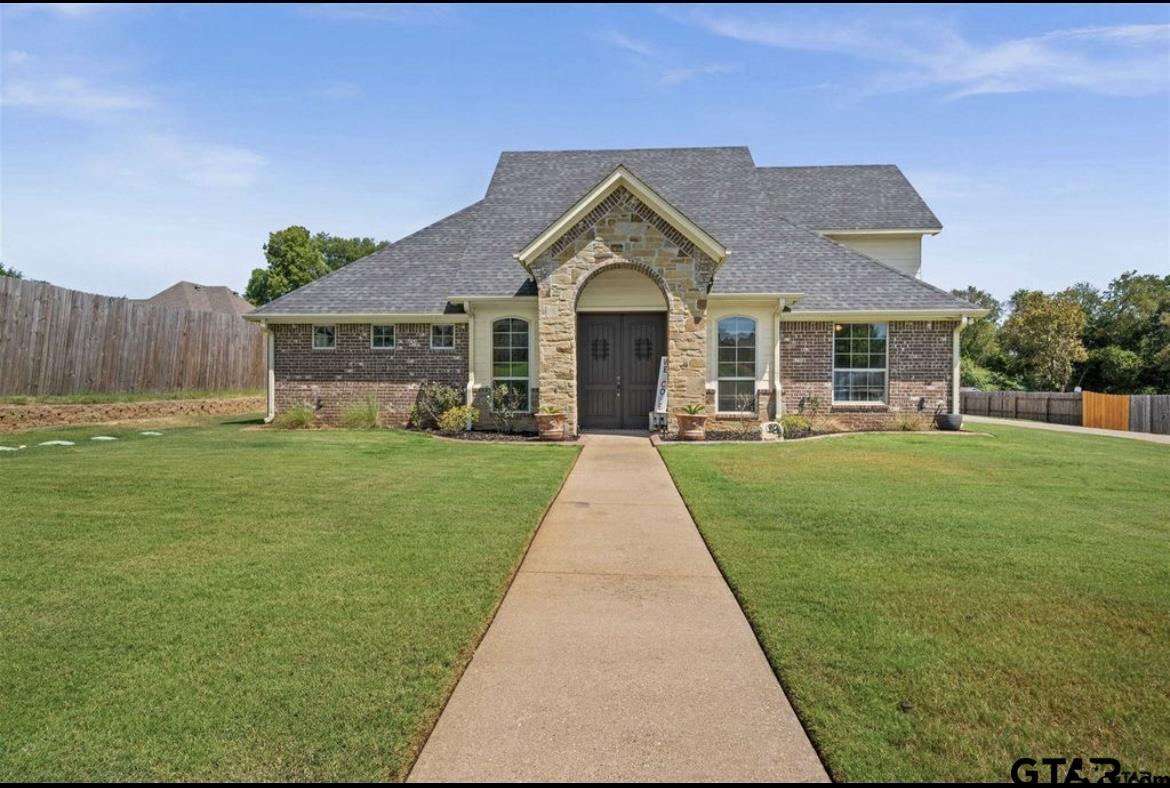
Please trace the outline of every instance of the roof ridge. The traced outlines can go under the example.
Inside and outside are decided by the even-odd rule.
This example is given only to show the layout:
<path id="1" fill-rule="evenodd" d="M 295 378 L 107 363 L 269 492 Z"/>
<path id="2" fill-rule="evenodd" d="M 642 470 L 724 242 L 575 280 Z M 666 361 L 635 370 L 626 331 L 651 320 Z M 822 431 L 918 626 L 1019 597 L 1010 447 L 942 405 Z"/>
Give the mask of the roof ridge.
<path id="1" fill-rule="evenodd" d="M 746 150 L 750 151 L 750 147 L 746 145 L 730 145 L 726 146 L 700 146 L 626 147 L 604 148 L 551 149 L 505 150 L 499 155 L 520 154 L 549 154 L 572 153 L 609 153 L 657 151 L 661 152 L 672 151 L 708 151 L 731 150 Z"/>
<path id="2" fill-rule="evenodd" d="M 859 163 L 855 164 L 832 164 L 810 165 L 759 165 L 756 169 L 763 170 L 785 170 L 808 169 L 835 169 L 858 168 L 892 168 L 900 170 L 900 166 L 893 163 Z"/>

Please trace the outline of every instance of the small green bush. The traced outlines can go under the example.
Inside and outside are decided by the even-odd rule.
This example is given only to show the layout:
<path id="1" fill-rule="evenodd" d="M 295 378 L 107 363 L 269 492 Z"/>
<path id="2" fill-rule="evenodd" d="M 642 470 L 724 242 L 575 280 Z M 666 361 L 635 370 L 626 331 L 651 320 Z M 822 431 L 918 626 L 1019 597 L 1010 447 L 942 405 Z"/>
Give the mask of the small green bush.
<path id="1" fill-rule="evenodd" d="M 315 419 L 314 409 L 306 405 L 300 405 L 279 413 L 273 421 L 273 425 L 282 429 L 306 429 L 313 426 Z"/>
<path id="2" fill-rule="evenodd" d="M 523 397 L 516 387 L 501 383 L 494 387 L 491 392 L 491 408 L 493 419 L 502 432 L 507 433 L 513 432 L 516 422 L 523 413 L 524 409 Z"/>
<path id="3" fill-rule="evenodd" d="M 689 415 L 700 415 L 704 413 L 706 409 L 705 405 L 697 403 L 693 403 L 685 406 L 681 409 L 682 413 Z"/>
<path id="4" fill-rule="evenodd" d="M 466 431 L 479 420 L 479 410 L 472 406 L 463 405 L 450 408 L 440 416 L 438 426 L 441 433 L 448 435 L 454 435 Z"/>
<path id="5" fill-rule="evenodd" d="M 432 429 L 438 427 L 440 417 L 449 410 L 463 405 L 464 395 L 446 384 L 435 382 L 424 382 L 420 388 L 410 414 L 409 425 L 416 429 Z"/>
<path id="6" fill-rule="evenodd" d="M 342 426 L 348 429 L 373 429 L 383 426 L 381 409 L 374 397 L 368 397 L 365 401 L 349 404 L 343 411 L 341 420 Z"/>
<path id="7" fill-rule="evenodd" d="M 798 414 L 786 414 L 780 418 L 780 424 L 785 438 L 792 438 L 805 436 L 812 432 L 812 425 L 811 421 L 808 417 Z"/>

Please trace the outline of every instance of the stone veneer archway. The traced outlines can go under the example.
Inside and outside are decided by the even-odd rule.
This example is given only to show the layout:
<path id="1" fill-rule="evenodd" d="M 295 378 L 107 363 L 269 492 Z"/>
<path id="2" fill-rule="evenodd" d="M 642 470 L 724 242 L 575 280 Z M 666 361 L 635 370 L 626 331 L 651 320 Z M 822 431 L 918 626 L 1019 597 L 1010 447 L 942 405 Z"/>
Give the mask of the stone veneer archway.
<path id="1" fill-rule="evenodd" d="M 668 399 L 671 412 L 690 403 L 704 404 L 706 381 L 706 318 L 707 298 L 716 263 L 625 188 L 619 187 L 532 264 L 539 300 L 538 336 L 540 359 L 538 379 L 539 405 L 557 405 L 565 411 L 567 427 L 574 433 L 578 432 L 577 405 L 576 303 L 584 286 L 596 273 L 626 267 L 646 274 L 660 286 L 667 300 Z"/>

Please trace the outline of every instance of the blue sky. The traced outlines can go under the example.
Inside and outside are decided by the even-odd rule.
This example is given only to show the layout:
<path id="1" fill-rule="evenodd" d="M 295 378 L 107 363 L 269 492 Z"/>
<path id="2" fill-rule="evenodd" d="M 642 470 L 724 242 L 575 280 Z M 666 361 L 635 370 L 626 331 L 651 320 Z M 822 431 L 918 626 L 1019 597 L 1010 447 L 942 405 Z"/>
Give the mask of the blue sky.
<path id="1" fill-rule="evenodd" d="M 946 229 L 924 243 L 924 277 L 945 288 L 976 284 L 1004 297 L 1018 287 L 1057 289 L 1082 279 L 1101 286 L 1123 269 L 1170 274 L 1170 13 L 1165 6 L 880 7 L 591 6 L 535 7 L 357 5 L 208 7 L 33 4 L 2 9 L 0 44 L 0 256 L 27 276 L 82 290 L 141 298 L 180 279 L 243 288 L 269 231 L 296 223 L 338 234 L 395 239 L 481 198 L 500 150 L 749 144 L 758 164 L 897 163 L 938 213 Z"/>

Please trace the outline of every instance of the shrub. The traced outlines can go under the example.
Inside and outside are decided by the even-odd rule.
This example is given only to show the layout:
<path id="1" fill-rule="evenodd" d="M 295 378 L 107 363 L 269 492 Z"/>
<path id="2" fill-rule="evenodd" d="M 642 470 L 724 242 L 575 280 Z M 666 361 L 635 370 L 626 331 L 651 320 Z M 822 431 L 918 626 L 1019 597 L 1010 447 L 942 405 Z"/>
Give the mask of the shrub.
<path id="1" fill-rule="evenodd" d="M 424 382 L 421 386 L 411 411 L 409 422 L 410 426 L 419 429 L 432 429 L 438 426 L 440 417 L 449 410 L 462 405 L 464 396 L 453 388 L 445 384 L 437 382 Z"/>
<path id="2" fill-rule="evenodd" d="M 343 411 L 341 422 L 344 427 L 350 429 L 371 429 L 383 426 L 381 408 L 373 397 L 369 397 L 362 402 L 349 404 Z"/>
<path id="3" fill-rule="evenodd" d="M 812 433 L 812 424 L 809 418 L 803 415 L 797 414 L 786 414 L 779 419 L 784 438 L 791 438 L 802 437 Z"/>
<path id="4" fill-rule="evenodd" d="M 542 415 L 559 415 L 563 414 L 563 410 L 559 406 L 553 405 L 545 405 L 538 408 L 538 413 Z"/>
<path id="5" fill-rule="evenodd" d="M 466 431 L 478 421 L 479 413 L 478 409 L 472 406 L 463 405 L 450 408 L 441 415 L 438 422 L 438 427 L 440 432 L 447 435 L 454 435 Z"/>
<path id="6" fill-rule="evenodd" d="M 284 429 L 307 429 L 314 425 L 315 413 L 314 409 L 306 405 L 300 405 L 279 413 L 273 421 L 274 426 Z"/>
<path id="7" fill-rule="evenodd" d="M 512 433 L 516 419 L 523 413 L 523 402 L 521 394 L 517 389 L 500 383 L 492 389 L 491 402 L 491 407 L 493 418 L 502 431 L 506 433 Z"/>
<path id="8" fill-rule="evenodd" d="M 681 408 L 681 412 L 687 415 L 702 415 L 706 409 L 705 405 L 697 403 L 692 403 Z"/>
<path id="9" fill-rule="evenodd" d="M 844 432 L 850 428 L 840 420 L 831 416 L 818 416 L 811 419 L 811 428 L 814 433 L 821 434 Z"/>
<path id="10" fill-rule="evenodd" d="M 914 413 L 898 412 L 891 418 L 889 423 L 891 428 L 895 430 L 906 431 L 921 431 L 928 428 L 928 423 L 923 416 Z"/>

